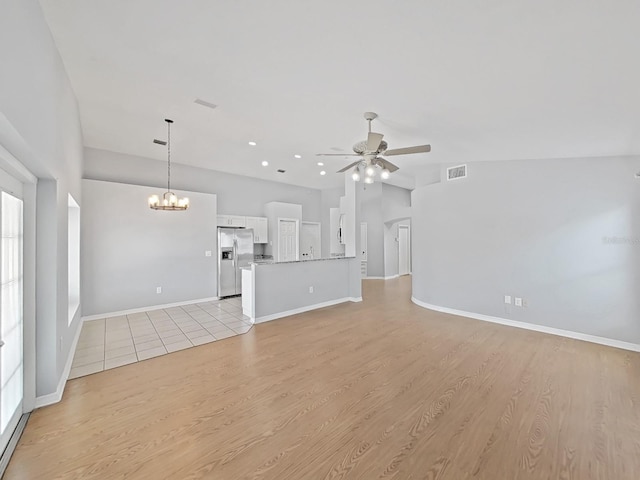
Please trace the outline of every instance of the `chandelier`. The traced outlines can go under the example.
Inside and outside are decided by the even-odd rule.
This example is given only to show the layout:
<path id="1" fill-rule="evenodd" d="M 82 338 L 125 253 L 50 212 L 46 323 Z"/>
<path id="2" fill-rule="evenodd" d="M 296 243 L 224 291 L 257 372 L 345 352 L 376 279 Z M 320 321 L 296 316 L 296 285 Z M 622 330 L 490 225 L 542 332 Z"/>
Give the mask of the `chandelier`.
<path id="1" fill-rule="evenodd" d="M 172 121 L 174 120 L 166 119 L 168 131 L 167 141 L 168 163 L 167 191 L 162 196 L 162 201 L 158 195 L 151 195 L 148 200 L 150 208 L 156 210 L 166 210 L 171 211 L 186 210 L 189 206 L 189 199 L 185 197 L 179 199 L 171 190 L 170 182 L 171 168 L 170 158 L 171 154 L 170 141 L 170 133 Z"/>

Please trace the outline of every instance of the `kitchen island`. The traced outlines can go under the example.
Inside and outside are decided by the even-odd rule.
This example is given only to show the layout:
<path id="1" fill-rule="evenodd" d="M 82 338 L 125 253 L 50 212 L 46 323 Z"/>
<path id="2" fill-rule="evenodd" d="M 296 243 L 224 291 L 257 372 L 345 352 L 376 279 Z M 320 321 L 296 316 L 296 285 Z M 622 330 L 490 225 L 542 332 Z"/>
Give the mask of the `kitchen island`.
<path id="1" fill-rule="evenodd" d="M 242 270 L 242 296 L 243 314 L 249 316 L 255 324 L 347 301 L 362 301 L 360 261 L 354 257 L 331 257 L 318 259 L 309 259 L 298 261 L 263 263 L 254 263 Z"/>

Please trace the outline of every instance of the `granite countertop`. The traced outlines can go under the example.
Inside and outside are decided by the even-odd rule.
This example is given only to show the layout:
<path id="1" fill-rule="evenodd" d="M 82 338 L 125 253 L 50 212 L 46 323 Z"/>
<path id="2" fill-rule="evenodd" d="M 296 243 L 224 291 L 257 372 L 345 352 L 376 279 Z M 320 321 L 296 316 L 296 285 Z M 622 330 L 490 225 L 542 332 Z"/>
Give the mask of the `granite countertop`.
<path id="1" fill-rule="evenodd" d="M 333 257 L 327 257 L 312 259 L 305 259 L 289 261 L 285 261 L 277 262 L 279 261 L 270 260 L 260 261 L 260 260 L 249 263 L 252 264 L 258 265 L 271 264 L 278 264 L 297 263 L 308 262 L 321 261 L 334 260 L 351 259 L 356 257 L 335 256 Z"/>

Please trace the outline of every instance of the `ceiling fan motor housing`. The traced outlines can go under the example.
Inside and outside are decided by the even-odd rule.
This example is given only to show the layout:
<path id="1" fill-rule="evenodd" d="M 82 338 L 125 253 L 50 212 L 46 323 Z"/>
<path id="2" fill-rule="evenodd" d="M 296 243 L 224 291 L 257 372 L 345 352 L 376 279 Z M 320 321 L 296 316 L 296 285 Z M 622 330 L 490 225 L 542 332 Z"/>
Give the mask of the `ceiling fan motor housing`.
<path id="1" fill-rule="evenodd" d="M 356 154 L 360 155 L 369 154 L 375 155 L 382 154 L 387 150 L 388 146 L 387 141 L 381 141 L 377 151 L 373 152 L 367 151 L 367 146 L 368 142 L 366 140 L 357 143 L 352 146 L 353 150 Z"/>

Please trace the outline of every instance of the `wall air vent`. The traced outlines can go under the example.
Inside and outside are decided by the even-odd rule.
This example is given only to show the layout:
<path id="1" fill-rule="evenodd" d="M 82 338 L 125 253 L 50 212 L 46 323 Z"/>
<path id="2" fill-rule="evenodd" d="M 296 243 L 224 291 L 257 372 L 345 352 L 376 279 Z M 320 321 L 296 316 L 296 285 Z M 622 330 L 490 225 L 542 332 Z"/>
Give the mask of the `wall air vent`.
<path id="1" fill-rule="evenodd" d="M 447 181 L 449 181 L 464 178 L 467 176 L 467 164 L 447 168 Z"/>
<path id="2" fill-rule="evenodd" d="M 167 142 L 162 140 L 154 139 L 153 142 L 154 143 L 159 145 L 166 146 L 167 144 Z"/>

